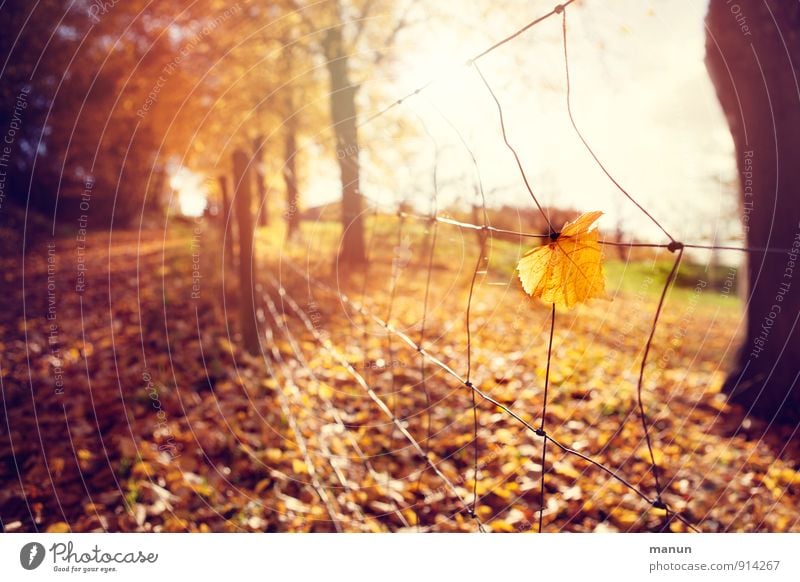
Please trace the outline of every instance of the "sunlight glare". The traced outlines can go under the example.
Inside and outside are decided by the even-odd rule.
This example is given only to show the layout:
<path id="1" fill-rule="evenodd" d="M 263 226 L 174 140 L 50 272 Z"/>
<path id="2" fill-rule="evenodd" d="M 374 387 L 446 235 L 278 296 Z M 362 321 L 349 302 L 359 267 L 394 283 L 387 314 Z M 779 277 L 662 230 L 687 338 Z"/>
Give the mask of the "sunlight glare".
<path id="1" fill-rule="evenodd" d="M 179 211 L 184 215 L 195 217 L 202 215 L 207 205 L 208 193 L 204 184 L 204 179 L 202 175 L 192 171 L 185 167 L 181 167 L 170 176 L 170 186 L 177 194 L 177 203 Z"/>

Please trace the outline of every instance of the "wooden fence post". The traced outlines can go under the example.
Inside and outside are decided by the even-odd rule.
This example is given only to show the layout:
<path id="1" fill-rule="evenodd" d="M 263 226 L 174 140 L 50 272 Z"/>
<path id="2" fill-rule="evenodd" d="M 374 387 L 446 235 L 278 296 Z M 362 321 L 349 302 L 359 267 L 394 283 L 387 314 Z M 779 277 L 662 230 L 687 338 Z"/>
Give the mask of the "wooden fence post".
<path id="1" fill-rule="evenodd" d="M 258 197 L 258 225 L 262 227 L 268 226 L 269 222 L 269 214 L 267 192 L 265 181 L 265 176 L 261 170 L 260 165 L 263 158 L 263 144 L 264 140 L 263 136 L 259 136 L 254 142 L 253 147 L 254 148 L 253 165 L 255 171 L 256 187 L 256 193 Z"/>
<path id="2" fill-rule="evenodd" d="M 234 181 L 235 187 L 234 196 L 234 204 L 237 218 L 239 241 L 239 287 L 240 321 L 245 349 L 252 354 L 257 354 L 260 348 L 258 335 L 255 304 L 253 227 L 252 206 L 250 159 L 243 151 L 237 150 L 233 155 Z"/>
<path id="3" fill-rule="evenodd" d="M 283 172 L 286 194 L 286 199 L 287 209 L 285 214 L 287 221 L 287 240 L 291 239 L 299 228 L 298 189 L 296 154 L 296 121 L 291 117 L 286 126 L 285 149 L 285 164 Z"/>

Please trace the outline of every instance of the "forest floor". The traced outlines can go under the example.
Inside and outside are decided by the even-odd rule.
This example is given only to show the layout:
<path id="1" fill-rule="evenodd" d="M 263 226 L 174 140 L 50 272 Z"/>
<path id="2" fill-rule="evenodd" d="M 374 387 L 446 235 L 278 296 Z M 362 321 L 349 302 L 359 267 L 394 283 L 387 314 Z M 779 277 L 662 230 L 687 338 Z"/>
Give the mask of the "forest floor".
<path id="1" fill-rule="evenodd" d="M 429 239 L 419 225 L 400 232 L 387 219 L 370 238 L 369 268 L 338 269 L 335 262 L 336 228 L 320 223 L 303 225 L 302 237 L 286 245 L 270 228 L 260 231 L 257 268 L 262 354 L 251 357 L 240 348 L 235 270 L 221 277 L 219 239 L 210 224 L 183 223 L 169 231 L 91 233 L 79 255 L 74 237 L 29 244 L 24 262 L 16 255 L 2 256 L 6 309 L 0 311 L 3 438 L 0 442 L 0 517 L 5 531 L 477 531 L 537 531 L 544 468 L 544 531 L 655 531 L 664 527 L 665 515 L 634 491 L 654 500 L 656 485 L 638 411 L 637 378 L 670 255 L 608 259 L 608 298 L 556 315 L 545 426 L 550 436 L 603 467 L 549 444 L 542 468 L 542 439 L 494 404 L 477 397 L 475 414 L 471 390 L 375 321 L 363 315 L 366 310 L 391 324 L 462 377 L 469 373 L 471 384 L 536 428 L 541 423 L 551 311 L 523 295 L 512 271 L 522 247 L 495 240 L 478 269 L 470 313 L 470 339 L 466 333 L 466 307 L 479 250 L 474 235 L 440 225 L 426 302 Z M 688 264 L 665 304 L 645 373 L 643 399 L 665 504 L 700 531 L 800 531 L 800 448 L 792 430 L 745 418 L 742 410 L 728 406 L 718 389 L 735 352 L 742 322 L 740 302 Z M 688 529 L 678 518 L 666 523 L 673 532 Z M 81 291 L 78 264 L 86 266 Z"/>

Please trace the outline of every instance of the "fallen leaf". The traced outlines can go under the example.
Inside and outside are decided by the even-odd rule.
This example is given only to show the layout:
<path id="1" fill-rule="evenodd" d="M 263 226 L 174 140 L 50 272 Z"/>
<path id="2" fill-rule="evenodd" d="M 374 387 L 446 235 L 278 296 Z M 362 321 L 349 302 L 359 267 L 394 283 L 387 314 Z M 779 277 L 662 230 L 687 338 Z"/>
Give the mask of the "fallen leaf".
<path id="1" fill-rule="evenodd" d="M 569 223 L 546 244 L 531 250 L 520 259 L 517 269 L 521 283 L 526 293 L 544 302 L 568 309 L 591 298 L 604 296 L 605 283 L 603 269 L 603 257 L 599 241 L 599 233 L 597 229 L 589 230 L 590 226 L 603 214 L 597 210 L 583 215 L 573 222 Z"/>

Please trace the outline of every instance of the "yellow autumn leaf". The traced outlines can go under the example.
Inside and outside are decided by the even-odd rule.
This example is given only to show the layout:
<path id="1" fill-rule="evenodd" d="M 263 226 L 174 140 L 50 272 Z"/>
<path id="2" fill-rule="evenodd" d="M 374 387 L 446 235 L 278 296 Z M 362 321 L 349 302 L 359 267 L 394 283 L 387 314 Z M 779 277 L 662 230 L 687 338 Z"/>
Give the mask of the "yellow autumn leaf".
<path id="1" fill-rule="evenodd" d="M 603 267 L 603 257 L 597 229 L 588 230 L 602 214 L 599 210 L 583 214 L 573 222 L 565 224 L 564 228 L 547 243 L 528 252 L 521 258 L 517 266 L 519 277 L 525 292 L 533 297 L 560 307 L 570 308 L 591 298 L 605 296 L 605 285 Z"/>
<path id="2" fill-rule="evenodd" d="M 334 395 L 334 391 L 332 387 L 326 383 L 322 382 L 319 386 L 319 395 L 326 400 L 330 400 Z"/>
<path id="3" fill-rule="evenodd" d="M 625 529 L 630 528 L 637 524 L 642 518 L 641 514 L 624 508 L 617 508 L 613 513 L 612 511 L 611 519 L 615 522 L 617 526 Z"/>
<path id="4" fill-rule="evenodd" d="M 273 463 L 278 462 L 282 459 L 283 453 L 280 449 L 276 448 L 269 448 L 265 451 L 265 455 L 268 460 Z"/>
<path id="5" fill-rule="evenodd" d="M 511 524 L 506 521 L 502 520 L 495 520 L 490 523 L 491 531 L 496 532 L 505 532 L 510 533 L 515 531 L 515 527 Z"/>

